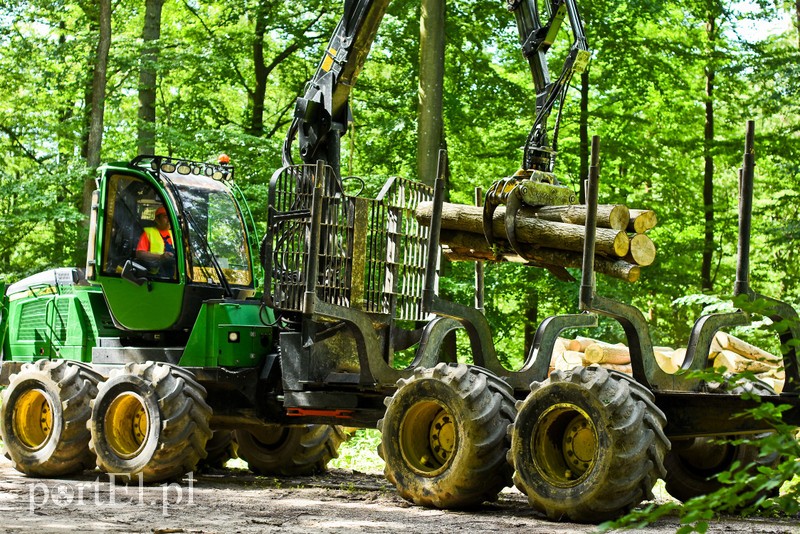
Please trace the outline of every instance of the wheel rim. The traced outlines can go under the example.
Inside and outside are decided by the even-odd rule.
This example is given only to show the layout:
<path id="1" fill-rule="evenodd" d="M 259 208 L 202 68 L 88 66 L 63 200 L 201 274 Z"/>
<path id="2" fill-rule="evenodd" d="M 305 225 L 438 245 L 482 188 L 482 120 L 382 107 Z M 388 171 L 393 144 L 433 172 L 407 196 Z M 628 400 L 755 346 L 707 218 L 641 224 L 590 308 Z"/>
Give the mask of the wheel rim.
<path id="1" fill-rule="evenodd" d="M 537 470 L 548 483 L 561 487 L 569 487 L 577 484 L 590 473 L 596 459 L 598 450 L 598 436 L 596 428 L 586 412 L 574 405 L 568 404 L 556 404 L 543 412 L 537 420 L 530 444 L 533 455 L 533 460 Z"/>
<path id="2" fill-rule="evenodd" d="M 14 404 L 13 415 L 13 427 L 15 435 L 25 447 L 31 450 L 37 450 L 43 447 L 52 434 L 53 424 L 53 409 L 48 398 L 41 389 L 32 389 L 23 393 Z"/>
<path id="3" fill-rule="evenodd" d="M 114 453 L 124 459 L 135 457 L 143 448 L 149 433 L 149 418 L 142 397 L 134 393 L 125 393 L 116 397 L 112 402 L 105 416 L 105 428 L 108 444 Z"/>
<path id="4" fill-rule="evenodd" d="M 455 454 L 458 446 L 458 429 L 454 418 L 444 406 L 434 401 L 426 401 L 415 404 L 407 411 L 400 426 L 399 439 L 400 450 L 405 462 L 413 471 L 424 476 L 435 476 L 445 470 Z"/>

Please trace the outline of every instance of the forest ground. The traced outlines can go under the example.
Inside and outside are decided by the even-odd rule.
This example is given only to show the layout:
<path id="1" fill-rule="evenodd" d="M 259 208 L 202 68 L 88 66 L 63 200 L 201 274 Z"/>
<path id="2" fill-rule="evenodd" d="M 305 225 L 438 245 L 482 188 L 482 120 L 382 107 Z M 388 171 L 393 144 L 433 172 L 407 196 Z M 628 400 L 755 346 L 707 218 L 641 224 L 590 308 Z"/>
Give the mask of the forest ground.
<path id="1" fill-rule="evenodd" d="M 0 515 L 3 532 L 91 532 L 212 533 L 216 532 L 347 533 L 394 532 L 423 533 L 482 532 L 543 534 L 593 532 L 594 526 L 549 522 L 530 508 L 524 496 L 513 488 L 504 489 L 497 501 L 468 512 L 425 509 L 406 503 L 380 474 L 336 469 L 323 476 L 292 478 L 257 477 L 242 469 L 222 469 L 184 479 L 180 485 L 124 486 L 110 484 L 99 472 L 88 472 L 69 480 L 27 478 L 13 469 L 6 458 L 0 460 Z M 800 533 L 797 520 L 724 518 L 711 524 L 708 532 L 745 533 Z M 679 525 L 677 518 L 667 518 L 648 528 L 646 532 L 675 532 Z"/>

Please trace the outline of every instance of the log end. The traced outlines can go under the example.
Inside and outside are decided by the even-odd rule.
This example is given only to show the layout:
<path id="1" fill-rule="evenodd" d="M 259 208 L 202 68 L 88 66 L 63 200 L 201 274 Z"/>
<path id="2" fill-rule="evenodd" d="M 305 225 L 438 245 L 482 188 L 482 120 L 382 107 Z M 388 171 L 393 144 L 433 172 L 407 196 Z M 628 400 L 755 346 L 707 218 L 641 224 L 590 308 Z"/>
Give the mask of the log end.
<path id="1" fill-rule="evenodd" d="M 628 253 L 630 249 L 630 242 L 626 233 L 620 230 L 614 238 L 613 243 L 613 250 L 615 255 L 620 258 L 624 258 Z"/>
<path id="2" fill-rule="evenodd" d="M 656 249 L 652 240 L 647 236 L 643 234 L 635 234 L 630 241 L 630 256 L 637 265 L 644 266 L 649 266 L 654 262 L 656 254 Z"/>
<path id="3" fill-rule="evenodd" d="M 628 207 L 621 204 L 613 206 L 609 214 L 609 227 L 612 229 L 622 231 L 626 230 L 630 222 L 630 211 Z"/>

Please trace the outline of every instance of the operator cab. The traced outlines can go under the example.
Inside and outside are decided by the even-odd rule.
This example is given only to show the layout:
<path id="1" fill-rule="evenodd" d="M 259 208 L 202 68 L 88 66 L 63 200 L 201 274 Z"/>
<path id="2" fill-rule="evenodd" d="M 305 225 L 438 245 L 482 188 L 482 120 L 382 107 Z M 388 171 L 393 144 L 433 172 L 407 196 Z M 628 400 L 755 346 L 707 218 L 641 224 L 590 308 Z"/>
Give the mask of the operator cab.
<path id="1" fill-rule="evenodd" d="M 116 327 L 130 331 L 186 331 L 193 326 L 203 300 L 248 297 L 255 292 L 248 235 L 241 209 L 224 180 L 232 180 L 233 168 L 228 165 L 207 164 L 154 156 L 137 157 L 130 163 L 107 165 L 101 169 L 98 212 L 94 226 L 97 244 L 90 244 L 90 264 L 95 267 L 88 277 L 101 285 Z"/>

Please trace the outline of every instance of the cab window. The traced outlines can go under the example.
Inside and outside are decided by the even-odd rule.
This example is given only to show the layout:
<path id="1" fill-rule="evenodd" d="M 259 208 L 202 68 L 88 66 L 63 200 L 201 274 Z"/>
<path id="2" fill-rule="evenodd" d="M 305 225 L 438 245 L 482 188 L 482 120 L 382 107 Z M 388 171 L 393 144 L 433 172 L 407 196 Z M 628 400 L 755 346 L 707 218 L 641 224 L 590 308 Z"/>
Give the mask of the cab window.
<path id="1" fill-rule="evenodd" d="M 250 264 L 250 255 L 242 216 L 229 192 L 221 183 L 191 176 L 176 175 L 171 177 L 181 201 L 188 224 L 188 242 L 190 254 L 188 260 L 188 278 L 194 282 L 206 284 L 220 284 L 219 275 L 212 261 L 213 256 L 222 274 L 230 285 L 249 287 L 253 282 Z"/>
<path id="2" fill-rule="evenodd" d="M 158 279 L 176 280 L 175 242 L 163 198 L 152 185 L 136 177 L 124 175 L 114 175 L 108 180 L 108 184 L 102 258 L 102 272 L 107 275 L 120 275 L 126 261 L 132 260 L 148 269 L 148 276 Z"/>

